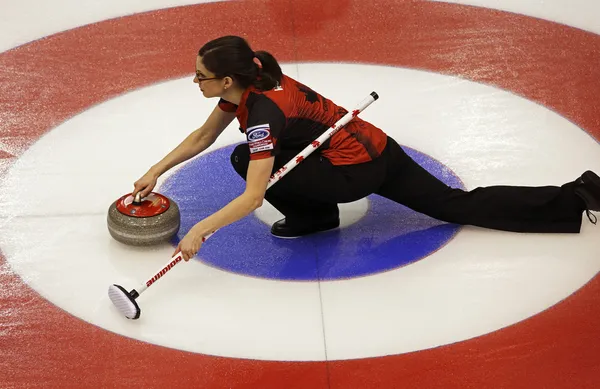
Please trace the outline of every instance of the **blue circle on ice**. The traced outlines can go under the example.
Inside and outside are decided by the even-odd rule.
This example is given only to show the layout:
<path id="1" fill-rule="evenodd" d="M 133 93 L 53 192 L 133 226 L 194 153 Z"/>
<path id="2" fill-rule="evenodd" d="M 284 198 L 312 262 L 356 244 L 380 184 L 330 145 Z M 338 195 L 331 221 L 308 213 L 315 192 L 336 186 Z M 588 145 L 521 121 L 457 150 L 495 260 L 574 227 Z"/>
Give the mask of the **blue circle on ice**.
<path id="1" fill-rule="evenodd" d="M 370 195 L 368 212 L 355 223 L 343 228 L 291 240 L 273 237 L 270 233 L 270 227 L 253 214 L 223 228 L 204 243 L 198 255 L 200 260 L 214 267 L 240 274 L 267 279 L 307 281 L 345 279 L 371 275 L 391 270 L 417 261 L 440 249 L 457 234 L 461 226 L 439 221 L 377 195 Z M 230 166 L 230 155 L 236 145 L 231 145 L 203 155 L 189 162 L 167 179 L 159 191 L 171 198 L 180 206 L 181 218 L 180 231 L 174 239 L 175 244 L 199 221 L 217 211 L 243 192 L 246 183 Z M 435 176 L 452 187 L 464 188 L 462 182 L 451 170 L 431 157 L 403 145 L 404 150 L 418 163 Z"/>

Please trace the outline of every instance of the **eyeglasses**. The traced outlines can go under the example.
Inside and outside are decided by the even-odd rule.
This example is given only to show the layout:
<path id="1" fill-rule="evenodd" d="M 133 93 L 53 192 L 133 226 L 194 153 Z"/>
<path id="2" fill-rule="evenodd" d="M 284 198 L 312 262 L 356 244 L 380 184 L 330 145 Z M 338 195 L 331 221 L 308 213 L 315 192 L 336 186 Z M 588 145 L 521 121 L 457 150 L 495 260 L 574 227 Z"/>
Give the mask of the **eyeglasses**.
<path id="1" fill-rule="evenodd" d="M 198 81 L 199 82 L 210 80 L 219 79 L 223 78 L 221 77 L 200 77 L 202 76 L 198 73 L 196 73 L 195 77 Z"/>

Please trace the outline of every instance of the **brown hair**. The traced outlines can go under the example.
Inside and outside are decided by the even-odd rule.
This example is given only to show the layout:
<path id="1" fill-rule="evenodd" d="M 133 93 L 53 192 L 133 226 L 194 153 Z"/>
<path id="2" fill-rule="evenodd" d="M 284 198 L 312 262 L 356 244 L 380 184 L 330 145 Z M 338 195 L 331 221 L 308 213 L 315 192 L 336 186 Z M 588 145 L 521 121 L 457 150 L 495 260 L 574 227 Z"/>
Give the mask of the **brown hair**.
<path id="1" fill-rule="evenodd" d="M 272 89 L 280 84 L 283 74 L 279 64 L 275 58 L 269 53 L 265 51 L 260 51 L 254 52 L 246 40 L 238 36 L 224 36 L 208 42 L 199 50 L 198 55 L 202 57 L 202 61 L 204 66 L 218 77 L 224 77 L 228 76 L 232 78 L 245 89 L 252 84 L 258 89 L 263 91 Z M 255 56 L 260 61 L 262 68 L 257 65 L 254 60 Z"/>

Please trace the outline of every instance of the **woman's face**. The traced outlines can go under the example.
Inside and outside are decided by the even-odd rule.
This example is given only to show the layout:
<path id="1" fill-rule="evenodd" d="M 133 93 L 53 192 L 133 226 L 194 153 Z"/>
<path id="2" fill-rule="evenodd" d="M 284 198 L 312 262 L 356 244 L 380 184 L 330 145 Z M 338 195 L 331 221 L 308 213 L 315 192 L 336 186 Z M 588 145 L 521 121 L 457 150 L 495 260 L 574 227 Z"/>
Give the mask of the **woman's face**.
<path id="1" fill-rule="evenodd" d="M 220 97 L 224 93 L 225 89 L 226 80 L 223 78 L 216 78 L 214 73 L 207 70 L 203 65 L 201 56 L 197 56 L 196 65 L 196 75 L 194 78 L 194 83 L 197 83 L 204 96 L 208 98 L 213 97 Z"/>

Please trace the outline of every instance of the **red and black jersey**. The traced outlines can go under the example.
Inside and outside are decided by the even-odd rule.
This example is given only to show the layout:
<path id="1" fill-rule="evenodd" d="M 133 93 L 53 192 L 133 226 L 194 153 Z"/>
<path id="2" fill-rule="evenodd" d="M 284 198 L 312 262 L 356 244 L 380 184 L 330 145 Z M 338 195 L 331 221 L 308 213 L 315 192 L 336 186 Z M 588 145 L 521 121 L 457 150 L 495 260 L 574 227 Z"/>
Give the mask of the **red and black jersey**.
<path id="1" fill-rule="evenodd" d="M 289 77 L 284 75 L 280 86 L 268 91 L 260 91 L 251 86 L 244 93 L 238 106 L 221 99 L 218 105 L 223 111 L 235 112 L 240 125 L 240 131 L 246 134 L 252 160 L 276 156 L 281 149 L 301 151 L 345 115 L 348 111 L 338 106 L 306 86 Z M 345 126 L 320 147 L 319 151 L 335 165 L 355 164 L 369 161 L 379 156 L 385 147 L 387 136 L 382 130 L 356 116 Z"/>

